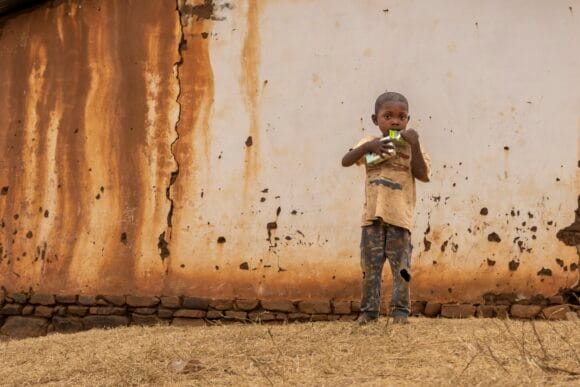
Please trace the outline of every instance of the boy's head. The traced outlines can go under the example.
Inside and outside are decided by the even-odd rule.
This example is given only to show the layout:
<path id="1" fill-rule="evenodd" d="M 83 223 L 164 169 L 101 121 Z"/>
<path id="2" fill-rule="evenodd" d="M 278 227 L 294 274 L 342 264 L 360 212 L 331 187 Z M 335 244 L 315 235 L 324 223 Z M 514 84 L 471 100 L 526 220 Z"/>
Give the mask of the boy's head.
<path id="1" fill-rule="evenodd" d="M 385 92 L 378 97 L 375 103 L 375 112 L 372 116 L 373 123 L 378 126 L 384 136 L 388 135 L 390 129 L 399 130 L 404 130 L 406 127 L 410 117 L 408 111 L 408 101 L 402 94 L 394 92 Z"/>

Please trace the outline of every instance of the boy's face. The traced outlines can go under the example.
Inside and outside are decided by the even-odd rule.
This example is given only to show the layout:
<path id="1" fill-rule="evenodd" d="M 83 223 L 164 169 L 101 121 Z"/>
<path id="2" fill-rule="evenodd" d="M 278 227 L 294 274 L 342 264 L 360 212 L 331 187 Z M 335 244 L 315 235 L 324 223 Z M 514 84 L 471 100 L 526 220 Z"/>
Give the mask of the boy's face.
<path id="1" fill-rule="evenodd" d="M 410 117 L 408 113 L 408 106 L 404 103 L 396 101 L 388 101 L 381 105 L 377 113 L 372 115 L 373 123 L 378 126 L 385 137 L 389 133 L 389 129 L 392 129 L 400 131 L 405 129 L 408 123 Z"/>

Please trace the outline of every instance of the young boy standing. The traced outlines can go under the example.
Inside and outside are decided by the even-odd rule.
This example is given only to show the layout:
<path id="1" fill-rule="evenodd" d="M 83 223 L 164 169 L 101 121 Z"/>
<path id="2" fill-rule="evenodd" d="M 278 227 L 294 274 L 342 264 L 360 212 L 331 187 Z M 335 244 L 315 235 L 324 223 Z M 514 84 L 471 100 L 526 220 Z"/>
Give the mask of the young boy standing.
<path id="1" fill-rule="evenodd" d="M 372 116 L 373 123 L 378 126 L 384 139 L 372 136 L 365 137 L 342 158 L 343 167 L 365 164 L 366 174 L 364 212 L 362 222 L 361 253 L 361 266 L 363 271 L 361 313 L 356 322 L 361 325 L 377 319 L 379 315 L 382 270 L 386 259 L 389 260 L 393 279 L 391 309 L 391 315 L 396 323 L 408 323 L 407 318 L 410 312 L 410 296 L 411 232 L 415 203 L 415 178 L 426 183 L 430 178 L 430 161 L 427 155 L 422 151 L 418 133 L 412 129 L 406 129 L 410 117 L 407 99 L 403 95 L 393 92 L 385 92 L 378 97 L 375 104 L 375 112 Z"/>

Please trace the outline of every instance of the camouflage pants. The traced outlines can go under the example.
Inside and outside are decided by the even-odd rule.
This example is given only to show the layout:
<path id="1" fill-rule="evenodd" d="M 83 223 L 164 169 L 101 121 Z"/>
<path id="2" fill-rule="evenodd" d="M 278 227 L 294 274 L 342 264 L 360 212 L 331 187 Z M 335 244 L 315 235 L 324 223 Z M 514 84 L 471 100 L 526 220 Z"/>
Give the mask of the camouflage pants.
<path id="1" fill-rule="evenodd" d="M 363 273 L 361 311 L 373 317 L 378 317 L 381 293 L 381 280 L 384 263 L 388 258 L 391 269 L 393 281 L 392 288 L 391 314 L 397 316 L 410 314 L 410 288 L 409 284 L 411 277 L 410 273 L 411 255 L 411 233 L 406 229 L 384 223 L 380 221 L 374 221 L 372 225 L 362 227 L 361 250 L 361 266 Z"/>

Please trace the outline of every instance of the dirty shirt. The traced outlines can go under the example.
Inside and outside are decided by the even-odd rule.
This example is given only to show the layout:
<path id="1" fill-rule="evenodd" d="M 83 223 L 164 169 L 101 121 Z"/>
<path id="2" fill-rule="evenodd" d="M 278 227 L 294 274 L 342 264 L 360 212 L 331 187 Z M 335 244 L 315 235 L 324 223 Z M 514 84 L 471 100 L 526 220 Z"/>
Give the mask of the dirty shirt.
<path id="1" fill-rule="evenodd" d="M 396 156 L 374 166 L 366 165 L 364 156 L 357 161 L 357 165 L 365 165 L 366 172 L 365 193 L 365 202 L 362 222 L 363 226 L 370 225 L 377 219 L 389 224 L 407 229 L 411 231 L 413 224 L 416 196 L 415 180 L 411 168 L 411 146 L 405 142 L 396 142 Z M 354 148 L 377 138 L 372 136 L 365 136 Z M 422 152 L 427 166 L 427 174 L 430 175 L 430 159 L 427 154 Z"/>

